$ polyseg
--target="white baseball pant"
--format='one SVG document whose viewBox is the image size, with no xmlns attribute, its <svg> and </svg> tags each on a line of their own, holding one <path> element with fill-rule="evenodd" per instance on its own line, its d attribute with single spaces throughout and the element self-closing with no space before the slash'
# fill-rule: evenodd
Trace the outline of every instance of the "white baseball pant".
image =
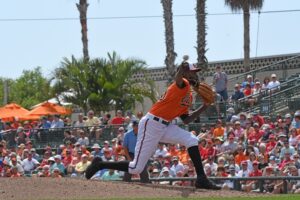
<svg viewBox="0 0 300 200">
<path fill-rule="evenodd" d="M 135 149 L 135 155 L 134 160 L 129 163 L 129 168 L 128 172 L 132 174 L 140 174 L 143 170 L 148 161 L 155 151 L 159 142 L 165 143 L 180 144 L 185 146 L 188 148 L 192 146 L 198 146 L 198 138 L 191 133 L 173 124 L 165 125 L 160 122 L 153 120 L 153 115 L 148 113 L 140 120 L 138 130 L 137 143 Z"/>
</svg>

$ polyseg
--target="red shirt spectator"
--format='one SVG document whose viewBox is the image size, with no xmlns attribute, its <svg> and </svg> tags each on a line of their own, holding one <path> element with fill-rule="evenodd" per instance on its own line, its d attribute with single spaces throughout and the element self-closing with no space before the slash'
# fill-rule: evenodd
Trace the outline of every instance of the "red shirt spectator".
<svg viewBox="0 0 300 200">
<path fill-rule="evenodd" d="M 212 144 L 213 144 L 212 140 L 208 139 L 210 140 L 207 140 L 206 152 L 207 156 L 210 156 L 215 157 L 216 153 L 216 149 L 215 148 Z"/>
<path fill-rule="evenodd" d="M 122 111 L 120 109 L 119 111 L 118 109 L 117 114 L 113 119 L 112 117 L 111 124 L 114 125 L 119 125 L 124 124 L 125 119 L 122 115 Z"/>
</svg>

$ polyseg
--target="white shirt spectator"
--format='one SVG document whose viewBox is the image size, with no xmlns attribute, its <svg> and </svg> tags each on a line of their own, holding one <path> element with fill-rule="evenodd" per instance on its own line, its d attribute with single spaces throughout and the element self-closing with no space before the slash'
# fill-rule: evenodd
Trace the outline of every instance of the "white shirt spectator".
<svg viewBox="0 0 300 200">
<path fill-rule="evenodd" d="M 80 145 L 83 145 L 88 146 L 89 145 L 89 141 L 88 137 L 83 137 L 85 138 L 80 137 L 77 141 Z"/>
<path fill-rule="evenodd" d="M 154 157 L 159 157 L 160 156 L 165 157 L 166 156 L 168 152 L 166 148 L 164 146 L 161 150 L 160 148 L 155 151 Z"/>
<path fill-rule="evenodd" d="M 237 177 L 249 177 L 249 172 L 250 174 L 249 170 L 245 170 L 241 169 L 237 174 Z"/>
<path fill-rule="evenodd" d="M 22 165 L 23 168 L 25 172 L 31 172 L 40 164 L 37 160 L 33 158 L 30 160 L 27 158 L 23 160 Z"/>
<path fill-rule="evenodd" d="M 277 79 L 276 81 L 276 75 L 274 74 L 272 74 L 271 77 L 272 80 L 268 83 L 267 88 L 271 90 L 280 89 L 280 83 Z"/>
<path fill-rule="evenodd" d="M 171 176 L 176 177 L 177 172 L 182 171 L 183 173 L 185 169 L 183 164 L 182 163 L 178 161 L 178 163 L 176 166 L 174 163 L 170 169 L 170 172 Z"/>
</svg>

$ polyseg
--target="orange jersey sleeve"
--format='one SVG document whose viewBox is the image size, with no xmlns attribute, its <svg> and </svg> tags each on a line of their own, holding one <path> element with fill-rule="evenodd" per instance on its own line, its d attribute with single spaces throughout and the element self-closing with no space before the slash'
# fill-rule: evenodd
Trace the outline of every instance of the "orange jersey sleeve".
<svg viewBox="0 0 300 200">
<path fill-rule="evenodd" d="M 149 112 L 154 115 L 168 121 L 172 121 L 173 119 L 182 115 L 183 114 L 187 114 L 189 108 L 192 103 L 192 93 L 191 91 L 189 82 L 185 79 L 183 79 L 184 83 L 186 86 L 183 88 L 179 88 L 176 84 L 176 82 L 172 83 L 168 88 L 164 95 L 153 105 Z"/>
</svg>

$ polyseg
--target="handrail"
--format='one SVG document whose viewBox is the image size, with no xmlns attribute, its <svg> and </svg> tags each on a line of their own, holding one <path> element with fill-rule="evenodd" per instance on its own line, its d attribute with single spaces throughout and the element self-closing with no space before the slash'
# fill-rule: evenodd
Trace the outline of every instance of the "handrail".
<svg viewBox="0 0 300 200">
<path fill-rule="evenodd" d="M 260 68 L 256 69 L 246 72 L 243 73 L 233 77 L 229 78 L 228 81 L 235 80 L 241 77 L 245 77 L 246 75 L 261 71 L 265 70 L 266 69 L 275 65 L 283 63 L 288 61 L 291 60 L 298 58 L 300 58 L 300 54 L 295 56 L 294 56 L 290 58 L 279 61 L 268 65 Z"/>
<path fill-rule="evenodd" d="M 248 99 L 253 97 L 257 97 L 263 94 L 267 94 L 272 90 L 276 89 L 278 88 L 273 88 L 271 89 L 267 88 L 265 89 L 261 89 L 261 92 L 256 94 L 252 94 L 248 96 L 242 98 L 238 100 L 238 102 L 242 102 Z M 299 80 L 300 82 L 300 77 L 296 77 L 296 78 L 288 80 L 282 83 L 280 83 L 280 86 L 276 86 L 279 88 L 285 86 L 294 81 L 295 81 Z M 284 91 L 285 91 L 289 89 L 292 89 L 294 86 L 291 87 L 284 90 L 281 90 Z M 274 95 L 280 93 L 281 91 L 278 91 L 278 92 L 271 94 Z M 268 97 L 270 96 L 266 96 L 266 98 Z M 264 96 L 263 98 L 265 98 Z"/>
</svg>

